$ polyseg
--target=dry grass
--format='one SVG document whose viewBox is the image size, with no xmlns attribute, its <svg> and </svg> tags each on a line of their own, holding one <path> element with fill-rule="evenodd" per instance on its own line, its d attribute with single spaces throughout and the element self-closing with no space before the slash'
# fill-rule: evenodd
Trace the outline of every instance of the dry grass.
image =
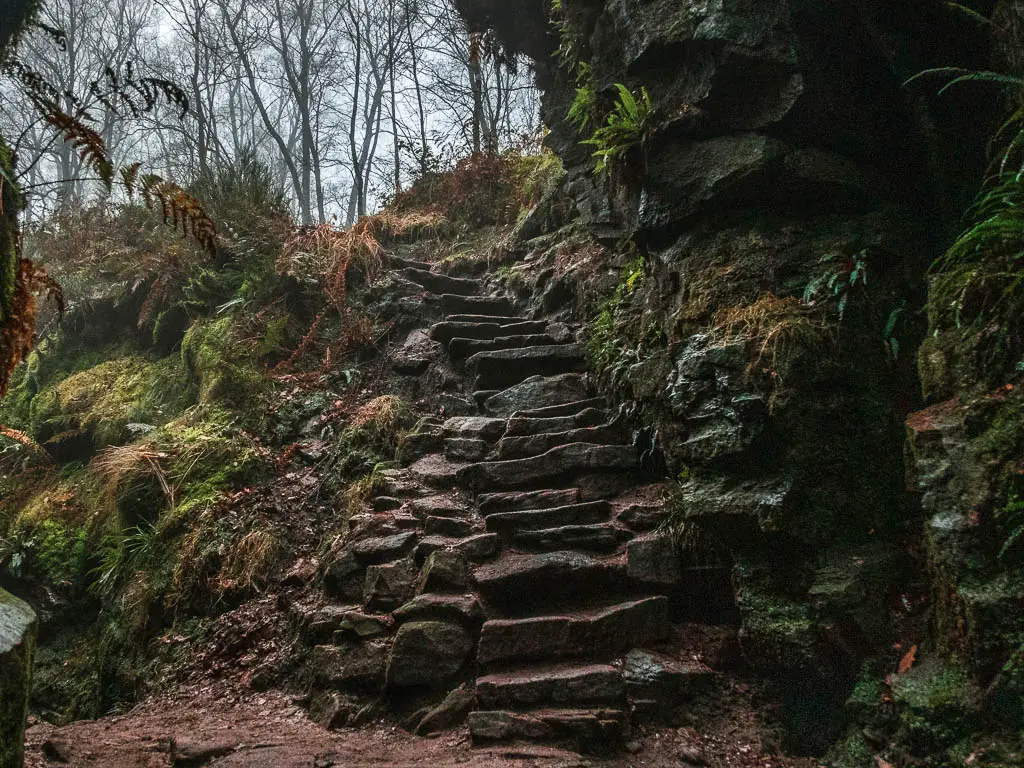
<svg viewBox="0 0 1024 768">
<path fill-rule="evenodd" d="M 794 297 L 781 298 L 767 292 L 750 304 L 726 308 L 716 313 L 711 334 L 716 344 L 725 345 L 740 342 L 752 346 L 753 356 L 747 370 L 749 374 L 766 373 L 780 385 L 788 367 L 800 353 L 818 347 L 829 330 L 821 314 Z"/>
<path fill-rule="evenodd" d="M 91 468 L 100 480 L 105 494 L 109 499 L 114 499 L 125 483 L 135 481 L 148 476 L 156 479 L 167 501 L 168 507 L 173 508 L 176 502 L 176 486 L 172 483 L 164 466 L 170 457 L 168 453 L 158 450 L 156 446 L 147 442 L 141 442 L 106 448 L 98 453 L 91 463 Z"/>
<path fill-rule="evenodd" d="M 217 581 L 220 591 L 240 590 L 246 591 L 258 588 L 266 583 L 281 550 L 281 546 L 277 537 L 268 531 L 256 528 L 231 544 L 224 558 L 224 563 Z"/>
</svg>

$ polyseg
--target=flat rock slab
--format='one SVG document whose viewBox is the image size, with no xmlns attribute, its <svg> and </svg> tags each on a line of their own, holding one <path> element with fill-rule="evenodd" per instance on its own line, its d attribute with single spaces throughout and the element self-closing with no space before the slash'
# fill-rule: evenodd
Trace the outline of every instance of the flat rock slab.
<svg viewBox="0 0 1024 768">
<path fill-rule="evenodd" d="M 466 520 L 457 518 L 432 516 L 427 518 L 424 522 L 424 529 L 427 535 L 460 538 L 464 538 L 470 536 L 474 531 L 472 523 Z"/>
<path fill-rule="evenodd" d="M 453 339 L 490 340 L 500 337 L 532 335 L 541 335 L 545 333 L 547 323 L 524 320 L 517 320 L 513 323 L 504 323 L 485 316 L 478 316 L 477 320 L 466 322 L 459 322 L 448 320 L 437 323 L 431 326 L 429 333 L 431 339 L 448 345 Z"/>
<path fill-rule="evenodd" d="M 586 473 L 603 472 L 627 472 L 636 470 L 640 465 L 635 449 L 631 446 L 598 445 L 587 443 L 573 443 L 559 446 L 539 455 L 520 459 L 482 462 L 463 466 L 456 469 L 457 481 L 461 487 L 476 489 L 526 488 L 541 482 L 566 479 Z"/>
<path fill-rule="evenodd" d="M 671 627 L 669 601 L 666 597 L 656 596 L 619 604 L 606 608 L 578 613 L 517 619 L 501 619 L 488 621 L 483 625 L 478 652 L 478 662 L 485 665 L 497 662 L 523 661 L 579 657 L 593 658 L 612 655 L 630 648 L 656 643 L 669 635 Z"/>
<path fill-rule="evenodd" d="M 631 532 L 610 523 L 591 525 L 570 525 L 546 529 L 520 532 L 514 535 L 513 544 L 516 548 L 531 551 L 548 551 L 566 549 L 576 549 L 593 552 L 613 552 L 625 541 L 629 540 L 632 536 Z"/>
<path fill-rule="evenodd" d="M 496 459 L 504 460 L 536 456 L 558 446 L 574 443 L 584 443 L 614 445 L 629 444 L 629 436 L 622 426 L 615 424 L 603 424 L 592 427 L 583 427 L 562 432 L 548 433 L 512 437 L 506 436 L 499 440 L 495 446 Z"/>
<path fill-rule="evenodd" d="M 394 619 L 400 622 L 434 620 L 457 621 L 467 625 L 479 625 L 484 619 L 483 607 L 475 594 L 451 595 L 432 593 L 426 593 L 416 597 L 393 612 Z"/>
<path fill-rule="evenodd" d="M 464 315 L 451 315 L 447 317 L 447 321 L 451 322 L 474 323 L 484 322 L 495 323 L 502 325 L 511 325 L 529 321 L 528 318 L 521 316 L 509 316 L 505 317 L 492 315 L 482 315 L 466 314 Z"/>
<path fill-rule="evenodd" d="M 607 415 L 604 410 L 585 406 L 581 411 L 568 415 L 543 418 L 530 417 L 517 415 L 508 420 L 504 436 L 509 437 L 520 437 L 547 433 L 564 432 L 569 430 L 601 425 L 607 421 Z"/>
<path fill-rule="evenodd" d="M 591 408 L 602 410 L 607 407 L 607 403 L 603 397 L 596 397 L 569 401 L 564 403 L 547 405 L 540 407 L 531 407 L 515 412 L 512 416 L 516 418 L 536 418 L 541 419 L 571 416 Z"/>
<path fill-rule="evenodd" d="M 449 343 L 448 352 L 456 360 L 470 357 L 478 353 L 492 351 L 519 349 L 548 346 L 556 344 L 555 339 L 544 333 L 540 334 L 533 334 L 498 336 L 492 339 L 473 339 L 455 338 Z M 509 328 L 499 328 L 503 333 Z"/>
<path fill-rule="evenodd" d="M 511 302 L 506 298 L 494 297 L 464 296 L 448 293 L 440 296 L 442 313 L 446 316 L 456 314 L 492 315 L 506 317 L 514 314 L 514 308 Z"/>
<path fill-rule="evenodd" d="M 468 721 L 472 742 L 476 746 L 499 742 L 520 741 L 541 742 L 571 745 L 574 749 L 582 753 L 600 753 L 617 747 L 625 739 L 628 728 L 628 719 L 624 711 L 613 709 L 568 709 L 564 710 L 537 710 L 528 712 L 486 711 L 471 712 Z"/>
<path fill-rule="evenodd" d="M 409 501 L 409 507 L 416 516 L 424 519 L 429 516 L 444 517 L 466 517 L 471 511 L 468 505 L 459 499 L 449 495 L 432 495 Z"/>
<path fill-rule="evenodd" d="M 494 531 L 511 531 L 538 530 L 567 525 L 590 525 L 607 521 L 613 507 L 608 501 L 594 501 L 535 510 L 522 510 L 494 513 L 486 517 L 487 529 Z"/>
<path fill-rule="evenodd" d="M 491 444 L 482 439 L 457 437 L 444 439 L 444 456 L 451 461 L 479 461 L 486 457 L 490 450 Z"/>
<path fill-rule="evenodd" d="M 556 406 L 582 401 L 587 397 L 586 378 L 580 374 L 564 374 L 559 376 L 534 376 L 487 398 L 483 405 L 486 412 L 493 416 L 509 416 L 528 409 Z"/>
<path fill-rule="evenodd" d="M 477 280 L 450 277 L 446 275 L 415 268 L 407 268 L 402 271 L 402 276 L 436 294 L 450 294 L 464 296 L 470 296 L 479 292 L 480 284 Z"/>
<path fill-rule="evenodd" d="M 471 561 L 480 561 L 490 558 L 497 552 L 499 541 L 497 534 L 491 533 L 482 533 L 461 540 L 452 545 L 452 549 L 463 554 Z"/>
<path fill-rule="evenodd" d="M 486 516 L 503 512 L 516 511 L 535 510 L 563 506 L 576 503 L 580 500 L 580 492 L 578 488 L 531 491 L 516 491 L 482 494 L 478 496 L 478 507 L 481 515 Z"/>
<path fill-rule="evenodd" d="M 410 473 L 415 480 L 427 486 L 434 488 L 451 488 L 455 486 L 459 470 L 468 465 L 464 463 L 454 462 L 439 454 L 430 454 L 420 459 L 409 467 Z"/>
<path fill-rule="evenodd" d="M 366 570 L 363 596 L 365 609 L 376 612 L 393 610 L 413 596 L 419 571 L 411 560 L 403 560 L 387 564 L 369 566 Z"/>
<path fill-rule="evenodd" d="M 466 362 L 467 371 L 476 376 L 475 389 L 483 389 L 509 387 L 535 375 L 548 376 L 584 372 L 587 368 L 586 350 L 581 344 L 539 346 L 483 352 L 472 355 Z"/>
<path fill-rule="evenodd" d="M 507 420 L 502 418 L 482 417 L 453 417 L 444 422 L 443 428 L 445 436 L 451 438 L 457 438 L 480 439 L 492 443 L 500 439 L 506 432 Z"/>
<path fill-rule="evenodd" d="M 511 554 L 475 569 L 474 578 L 485 601 L 508 610 L 522 611 L 566 597 L 580 598 L 606 594 L 625 585 L 624 565 L 616 562 L 610 562 L 579 552 L 566 551 L 537 554 Z"/>
<path fill-rule="evenodd" d="M 572 665 L 559 665 L 529 668 L 478 677 L 476 688 L 478 707 L 484 709 L 526 708 L 540 705 L 591 704 L 625 703 L 626 687 L 621 672 L 609 664 L 587 664 L 578 666 Z"/>
<path fill-rule="evenodd" d="M 412 550 L 416 543 L 417 536 L 412 531 L 408 531 L 390 536 L 367 538 L 353 544 L 350 550 L 359 562 L 363 564 L 378 564 L 399 559 Z"/>
<path fill-rule="evenodd" d="M 670 533 L 656 533 L 632 540 L 627 546 L 627 574 L 630 579 L 641 584 L 671 588 L 680 586 L 683 576 L 683 566 L 681 553 Z"/>
</svg>

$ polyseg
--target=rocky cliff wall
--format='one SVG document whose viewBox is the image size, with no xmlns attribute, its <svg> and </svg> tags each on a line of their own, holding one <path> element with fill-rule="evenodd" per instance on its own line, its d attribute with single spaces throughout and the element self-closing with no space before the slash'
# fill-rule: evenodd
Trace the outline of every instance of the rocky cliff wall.
<svg viewBox="0 0 1024 768">
<path fill-rule="evenodd" d="M 567 188 L 589 230 L 622 255 L 623 281 L 610 299 L 590 303 L 599 315 L 591 345 L 623 400 L 637 401 L 670 473 L 679 479 L 673 515 L 689 541 L 732 558 L 747 662 L 778 683 L 792 746 L 821 753 L 843 733 L 847 723 L 845 704 L 859 678 L 896 661 L 892 646 L 909 642 L 927 617 L 928 578 L 915 552 L 921 529 L 917 499 L 906 492 L 903 455 L 904 419 L 921 402 L 913 353 L 927 329 L 921 315 L 927 269 L 949 240 L 981 174 L 992 106 L 971 90 L 936 98 L 937 82 L 904 83 L 930 66 L 983 67 L 989 54 L 984 29 L 950 4 L 877 2 L 562 0 L 554 5 L 461 0 L 467 19 L 535 58 L 551 145 L 568 168 Z M 621 104 L 621 83 L 640 104 L 632 142 L 604 172 L 596 172 L 593 151 L 609 145 L 582 144 Z M 566 276 L 566 297 L 586 282 Z M 566 117 L 582 108 L 588 124 Z"/>
</svg>

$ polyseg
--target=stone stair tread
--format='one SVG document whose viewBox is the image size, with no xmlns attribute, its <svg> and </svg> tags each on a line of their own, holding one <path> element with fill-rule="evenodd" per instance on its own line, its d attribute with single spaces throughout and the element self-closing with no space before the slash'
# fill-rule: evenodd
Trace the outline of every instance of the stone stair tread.
<svg viewBox="0 0 1024 768">
<path fill-rule="evenodd" d="M 448 322 L 477 323 L 481 322 L 496 323 L 500 325 L 511 325 L 530 321 L 530 318 L 523 316 L 509 316 L 505 317 L 494 315 L 460 314 L 462 315 L 450 315 L 447 319 Z"/>
<path fill-rule="evenodd" d="M 527 488 L 532 484 L 589 473 L 610 471 L 627 472 L 638 468 L 639 462 L 634 448 L 630 446 L 606 445 L 587 443 L 571 443 L 555 447 L 539 455 L 501 461 L 487 461 L 468 464 L 457 470 L 457 481 L 461 487 L 473 489 Z"/>
<path fill-rule="evenodd" d="M 571 373 L 554 376 L 534 376 L 503 390 L 486 400 L 483 404 L 485 410 L 489 415 L 508 417 L 525 409 L 559 406 L 585 399 L 587 390 L 587 380 L 584 374 Z"/>
<path fill-rule="evenodd" d="M 475 353 L 466 360 L 467 371 L 475 377 L 475 389 L 508 387 L 521 382 L 534 375 L 551 376 L 562 374 L 584 372 L 587 368 L 587 358 L 585 348 L 579 344 L 557 344 L 488 351 Z"/>
<path fill-rule="evenodd" d="M 591 704 L 625 702 L 626 684 L 621 672 L 609 663 L 564 663 L 533 665 L 480 676 L 476 682 L 477 706 L 481 709 L 520 709 L 540 705 Z"/>
<path fill-rule="evenodd" d="M 441 454 L 428 454 L 414 463 L 409 468 L 413 478 L 417 481 L 429 487 L 442 489 L 451 488 L 455 486 L 460 471 L 466 467 L 471 465 L 464 462 L 455 462 L 451 461 Z"/>
<path fill-rule="evenodd" d="M 480 494 L 477 499 L 478 507 L 481 514 L 486 517 L 490 515 L 505 512 L 540 510 L 547 508 L 565 506 L 580 502 L 581 493 L 579 488 L 564 488 L 562 489 L 548 489 L 533 491 L 514 491 Z"/>
<path fill-rule="evenodd" d="M 557 341 L 548 334 L 535 334 L 503 335 L 488 339 L 473 339 L 457 337 L 452 339 L 448 344 L 449 355 L 456 360 L 467 358 L 480 352 L 514 349 L 523 349 L 538 346 L 558 345 Z"/>
<path fill-rule="evenodd" d="M 611 422 L 593 426 L 581 427 L 567 431 L 542 433 L 522 436 L 504 436 L 495 444 L 495 458 L 502 460 L 525 458 L 541 454 L 558 446 L 576 443 L 586 443 L 602 445 L 628 445 L 630 441 L 628 434 L 620 423 Z"/>
<path fill-rule="evenodd" d="M 457 278 L 427 270 L 410 267 L 402 270 L 402 276 L 434 293 L 464 296 L 471 296 L 478 293 L 481 286 L 479 281 L 463 278 Z"/>
<path fill-rule="evenodd" d="M 589 408 L 602 409 L 607 408 L 607 401 L 602 397 L 595 397 L 570 401 L 564 403 L 541 407 L 516 411 L 511 414 L 510 418 L 533 418 L 542 419 L 576 415 Z"/>
<path fill-rule="evenodd" d="M 432 325 L 429 330 L 429 335 L 431 339 L 447 344 L 454 339 L 489 340 L 501 337 L 535 335 L 544 335 L 547 326 L 544 322 L 524 321 L 513 324 L 501 324 L 487 321 L 485 318 L 479 321 L 469 322 L 454 322 L 447 319 Z"/>
<path fill-rule="evenodd" d="M 442 293 L 438 298 L 441 304 L 442 314 L 447 315 L 458 314 L 493 315 L 503 317 L 511 316 L 514 311 L 512 303 L 505 297 L 465 296 L 448 293 Z"/>
<path fill-rule="evenodd" d="M 669 598 L 662 596 L 653 596 L 620 602 L 608 606 L 581 608 L 556 614 L 522 618 L 490 619 L 483 624 L 478 650 L 478 662 L 482 665 L 504 664 L 583 657 L 593 660 L 608 658 L 635 647 L 641 647 L 664 640 L 671 631 Z"/>
<path fill-rule="evenodd" d="M 607 413 L 602 409 L 587 407 L 582 410 L 571 415 L 542 418 L 515 415 L 507 420 L 507 425 L 505 436 L 514 437 L 523 437 L 533 435 L 560 432 L 587 427 L 600 426 L 608 421 Z"/>
<path fill-rule="evenodd" d="M 568 709 L 543 708 L 520 712 L 478 710 L 469 714 L 468 723 L 473 746 L 504 742 L 528 741 L 570 745 L 579 753 L 598 753 L 615 748 L 625 739 L 628 726 L 628 716 L 624 709 L 609 708 Z"/>
<path fill-rule="evenodd" d="M 626 529 L 612 523 L 601 523 L 590 525 L 568 525 L 537 530 L 519 531 L 512 537 L 513 546 L 518 549 L 543 550 L 555 550 L 569 548 L 591 551 L 607 552 L 616 550 L 620 544 L 632 538 L 632 534 Z"/>
<path fill-rule="evenodd" d="M 401 269 L 409 268 L 427 271 L 430 271 L 434 265 L 421 261 L 411 259 L 407 259 L 399 256 L 391 255 L 390 260 L 391 264 Z"/>
<path fill-rule="evenodd" d="M 602 558 L 579 551 L 563 550 L 540 553 L 516 553 L 505 551 L 496 560 L 475 568 L 474 577 L 478 589 L 485 601 L 496 610 L 505 614 L 529 615 L 546 606 L 570 603 L 576 605 L 581 601 L 622 593 L 627 586 L 625 557 Z"/>
<path fill-rule="evenodd" d="M 443 423 L 444 434 L 448 437 L 455 437 L 483 439 L 491 443 L 495 442 L 503 436 L 507 428 L 507 419 L 478 416 L 452 417 Z"/>
<path fill-rule="evenodd" d="M 589 524 L 608 521 L 614 508 L 610 502 L 602 500 L 582 502 L 544 508 L 492 512 L 484 515 L 489 530 L 509 529 L 522 530 L 536 530 L 570 524 Z"/>
</svg>

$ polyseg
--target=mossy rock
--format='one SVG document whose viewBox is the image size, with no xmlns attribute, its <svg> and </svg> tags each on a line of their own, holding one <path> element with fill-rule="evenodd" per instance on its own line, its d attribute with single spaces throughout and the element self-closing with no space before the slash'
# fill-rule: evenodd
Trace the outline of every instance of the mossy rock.
<svg viewBox="0 0 1024 768">
<path fill-rule="evenodd" d="M 901 737 L 911 751 L 918 754 L 930 754 L 949 749 L 973 733 L 979 723 L 981 691 L 969 680 L 966 670 L 959 664 L 936 659 L 923 662 L 903 674 L 894 677 L 891 685 L 901 727 Z"/>
<path fill-rule="evenodd" d="M 0 768 L 21 768 L 23 761 L 24 731 L 27 714 L 36 631 L 36 616 L 27 604 L 0 588 Z"/>
</svg>

